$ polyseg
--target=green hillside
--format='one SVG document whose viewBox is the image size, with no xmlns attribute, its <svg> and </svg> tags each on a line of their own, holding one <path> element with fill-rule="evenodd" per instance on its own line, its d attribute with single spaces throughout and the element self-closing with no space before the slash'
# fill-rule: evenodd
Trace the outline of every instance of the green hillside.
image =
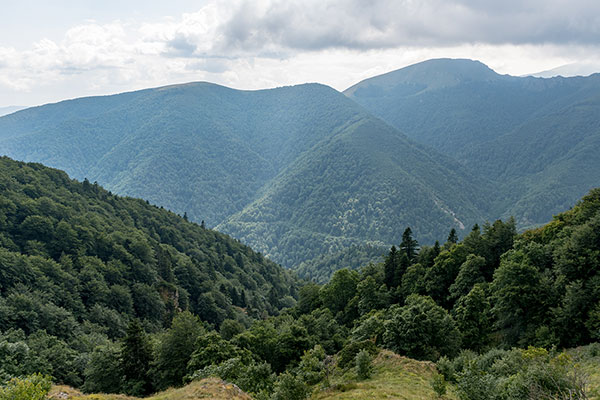
<svg viewBox="0 0 600 400">
<path fill-rule="evenodd" d="M 408 140 L 398 131 L 373 117 L 354 102 L 327 86 L 312 84 L 257 91 L 239 91 L 207 83 L 190 83 L 110 96 L 78 99 L 29 109 L 0 119 L 0 151 L 16 159 L 40 162 L 63 169 L 79 180 L 86 177 L 119 194 L 140 197 L 179 213 L 233 235 L 285 266 L 291 267 L 320 255 L 368 241 L 386 245 L 395 241 L 406 226 L 411 225 L 425 243 L 444 237 L 453 226 L 458 230 L 486 217 L 490 186 L 466 173 L 461 165 Z"/>
<path fill-rule="evenodd" d="M 186 309 L 199 316 L 207 326 L 219 327 L 226 318 L 248 323 L 253 318 L 279 313 L 281 307 L 293 305 L 297 281 L 285 270 L 229 237 L 187 221 L 174 213 L 149 205 L 143 200 L 115 196 L 97 185 L 70 180 L 64 172 L 35 164 L 26 164 L 1 157 L 0 162 L 0 357 L 0 381 L 6 376 L 38 372 L 51 374 L 59 382 L 81 385 L 86 364 L 95 347 L 124 336 L 129 323 L 137 317 L 148 332 L 157 332 L 169 326 L 174 315 Z"/>
<path fill-rule="evenodd" d="M 600 152 L 599 105 L 597 92 L 600 88 L 600 76 L 546 79 L 529 77 L 524 78 L 498 74 L 477 61 L 440 59 L 427 61 L 360 82 L 343 92 L 348 96 L 416 141 L 429 145 L 458 161 L 483 179 L 493 182 L 496 201 L 491 204 L 491 216 L 505 218 L 514 214 L 520 227 L 535 226 L 546 222 L 555 214 L 566 208 L 593 187 L 600 185 L 600 177 L 594 173 L 600 166 L 597 156 Z"/>
<path fill-rule="evenodd" d="M 368 238 L 375 243 L 384 244 L 397 242 L 407 226 L 414 227 L 415 233 L 423 243 L 431 243 L 447 234 L 453 227 L 461 231 L 484 218 L 485 197 L 489 187 L 462 171 L 458 164 L 440 155 L 436 157 L 424 149 L 414 145 L 397 131 L 377 119 L 366 116 L 341 129 L 311 152 L 303 154 L 270 185 L 259 199 L 218 227 L 285 265 L 294 265 L 322 254 L 336 252 L 345 247 L 362 243 Z"/>
<path fill-rule="evenodd" d="M 214 226 L 228 216 L 240 210 L 254 198 L 261 187 L 300 153 L 310 148 L 334 129 L 357 113 L 357 108 L 331 89 L 319 84 L 254 92 L 238 91 L 207 83 L 192 83 L 109 96 L 78 99 L 34 108 L 0 119 L 0 148 L 4 154 L 17 159 L 40 162 L 64 170 L 77 179 L 89 178 L 120 194 L 141 197 L 179 213 L 186 212 L 192 220 Z"/>
</svg>

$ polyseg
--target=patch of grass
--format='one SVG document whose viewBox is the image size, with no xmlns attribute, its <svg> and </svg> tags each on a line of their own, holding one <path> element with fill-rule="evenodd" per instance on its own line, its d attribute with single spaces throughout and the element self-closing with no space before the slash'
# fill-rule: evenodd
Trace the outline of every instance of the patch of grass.
<svg viewBox="0 0 600 400">
<path fill-rule="evenodd" d="M 600 344 L 596 343 L 591 345 L 578 348 L 574 350 L 575 357 L 579 359 L 578 363 L 580 366 L 588 383 L 589 392 L 588 393 L 590 400 L 600 400 Z"/>
<path fill-rule="evenodd" d="M 433 363 L 413 360 L 396 354 L 384 349 L 373 361 L 373 373 L 371 378 L 363 381 L 356 381 L 356 373 L 351 371 L 339 376 L 331 377 L 331 387 L 320 391 L 313 394 L 312 399 L 330 399 L 341 400 L 364 399 L 393 399 L 416 400 L 429 400 L 438 398 L 431 386 L 431 381 L 436 370 Z M 452 385 L 448 385 L 448 393 L 442 398 L 448 400 L 458 400 Z"/>
<path fill-rule="evenodd" d="M 251 397 L 246 394 L 236 386 L 216 378 L 209 378 L 193 382 L 186 386 L 176 389 L 170 389 L 147 398 L 144 400 L 197 400 L 204 399 L 227 400 L 251 400 Z M 54 386 L 49 396 L 49 400 L 139 400 L 138 398 L 121 395 L 107 394 L 83 394 L 75 389 L 64 386 Z"/>
</svg>

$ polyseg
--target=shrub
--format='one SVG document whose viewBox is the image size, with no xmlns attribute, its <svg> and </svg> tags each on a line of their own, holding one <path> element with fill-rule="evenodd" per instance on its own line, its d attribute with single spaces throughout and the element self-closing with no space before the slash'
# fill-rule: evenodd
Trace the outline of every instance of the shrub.
<svg viewBox="0 0 600 400">
<path fill-rule="evenodd" d="M 3 386 L 0 386 L 0 400 L 44 400 L 51 388 L 51 381 L 49 377 L 39 374 L 34 374 L 24 378 L 13 378 L 8 383 Z"/>
<path fill-rule="evenodd" d="M 371 376 L 372 368 L 371 357 L 368 351 L 362 350 L 357 353 L 355 360 L 356 366 L 356 372 L 359 379 L 367 379 Z"/>
<path fill-rule="evenodd" d="M 275 388 L 272 400 L 304 400 L 309 396 L 310 392 L 309 388 L 302 380 L 288 372 L 280 375 L 280 376 Z"/>
<path fill-rule="evenodd" d="M 439 398 L 443 397 L 446 393 L 447 389 L 447 384 L 443 374 L 435 373 L 432 378 L 431 382 L 431 386 L 434 391 L 438 397 Z"/>
</svg>

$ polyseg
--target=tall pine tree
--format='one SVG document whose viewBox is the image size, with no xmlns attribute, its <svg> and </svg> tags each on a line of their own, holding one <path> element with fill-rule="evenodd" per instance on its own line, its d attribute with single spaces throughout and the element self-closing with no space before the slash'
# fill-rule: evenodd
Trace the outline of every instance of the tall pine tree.
<svg viewBox="0 0 600 400">
<path fill-rule="evenodd" d="M 417 254 L 418 245 L 417 241 L 413 239 L 412 235 L 412 231 L 410 227 L 407 227 L 404 232 L 402 236 L 402 241 L 400 245 L 401 251 L 405 253 L 409 261 L 412 262 Z"/>
<path fill-rule="evenodd" d="M 124 377 L 124 387 L 126 392 L 131 395 L 138 396 L 146 395 L 152 392 L 152 386 L 149 374 L 150 365 L 152 358 L 152 350 L 151 345 L 138 319 L 133 319 L 127 328 L 126 335 L 123 340 L 121 350 L 121 366 Z"/>
</svg>

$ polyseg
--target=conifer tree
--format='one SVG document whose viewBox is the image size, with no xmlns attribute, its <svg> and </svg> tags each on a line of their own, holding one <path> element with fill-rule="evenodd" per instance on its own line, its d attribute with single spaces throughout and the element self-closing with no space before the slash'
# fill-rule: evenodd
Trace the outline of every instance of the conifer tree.
<svg viewBox="0 0 600 400">
<path fill-rule="evenodd" d="M 450 244 L 455 244 L 458 242 L 458 238 L 457 233 L 455 228 L 452 228 L 450 231 L 446 242 Z"/>
<path fill-rule="evenodd" d="M 152 386 L 149 374 L 150 363 L 152 359 L 152 351 L 150 343 L 138 319 L 133 319 L 127 329 L 126 335 L 123 340 L 121 350 L 121 365 L 125 381 L 124 384 L 125 391 L 129 394 L 137 396 L 145 395 L 152 392 Z"/>
<path fill-rule="evenodd" d="M 402 236 L 402 241 L 400 245 L 400 249 L 407 255 L 409 261 L 412 262 L 417 254 L 418 245 L 417 241 L 413 239 L 412 235 L 412 231 L 410 227 L 407 227 L 404 232 Z"/>
</svg>

